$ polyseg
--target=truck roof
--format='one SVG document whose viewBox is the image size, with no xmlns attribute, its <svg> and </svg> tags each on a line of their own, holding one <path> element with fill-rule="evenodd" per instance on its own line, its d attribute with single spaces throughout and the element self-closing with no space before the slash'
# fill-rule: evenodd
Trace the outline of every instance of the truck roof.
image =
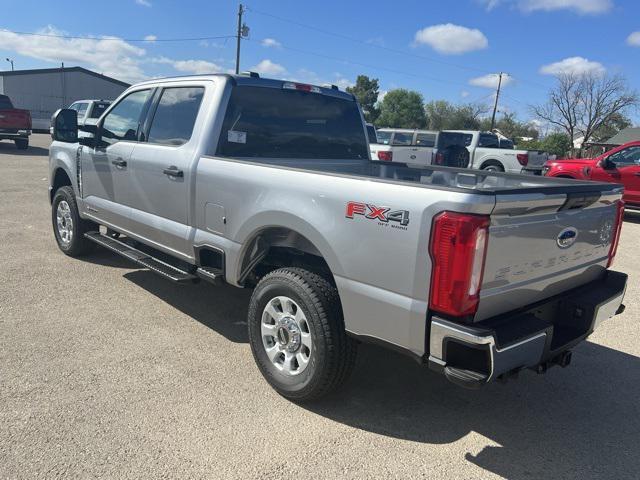
<svg viewBox="0 0 640 480">
<path fill-rule="evenodd" d="M 346 100 L 355 101 L 355 97 L 349 93 L 341 91 L 335 85 L 329 86 L 313 85 L 291 80 L 262 78 L 253 73 L 251 75 L 243 74 L 212 73 L 212 74 L 177 76 L 162 78 L 158 78 L 141 82 L 132 86 L 133 87 L 144 85 L 154 85 L 189 80 L 202 80 L 223 79 L 226 81 L 232 82 L 236 85 L 265 87 L 282 89 L 285 83 L 289 83 L 299 85 L 309 85 L 320 88 L 322 94 L 342 98 Z"/>
</svg>

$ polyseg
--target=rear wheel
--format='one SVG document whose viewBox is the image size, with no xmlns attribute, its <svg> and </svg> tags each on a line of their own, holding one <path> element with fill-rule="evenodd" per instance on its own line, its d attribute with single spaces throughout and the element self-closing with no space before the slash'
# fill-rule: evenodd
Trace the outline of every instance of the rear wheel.
<svg viewBox="0 0 640 480">
<path fill-rule="evenodd" d="M 502 164 L 500 162 L 496 161 L 489 161 L 485 163 L 484 163 L 481 169 L 486 171 L 495 172 L 504 172 L 504 168 Z"/>
<path fill-rule="evenodd" d="M 98 226 L 94 223 L 80 218 L 74 192 L 71 186 L 65 186 L 58 189 L 55 194 L 52 204 L 52 221 L 54 233 L 58 246 L 63 253 L 70 256 L 80 256 L 90 252 L 94 248 L 94 243 L 84 237 L 85 233 L 92 230 L 97 230 Z"/>
<path fill-rule="evenodd" d="M 267 275 L 260 281 L 255 289 L 250 302 L 248 317 L 249 338 L 254 358 L 263 376 L 279 394 L 296 401 L 309 401 L 320 397 L 339 387 L 348 377 L 354 365 L 356 352 L 356 342 L 346 335 L 337 289 L 321 276 L 300 268 L 282 268 Z"/>
<path fill-rule="evenodd" d="M 23 138 L 19 139 L 15 139 L 14 141 L 17 149 L 21 150 L 25 150 L 28 149 L 29 143 L 29 139 L 27 138 Z"/>
</svg>

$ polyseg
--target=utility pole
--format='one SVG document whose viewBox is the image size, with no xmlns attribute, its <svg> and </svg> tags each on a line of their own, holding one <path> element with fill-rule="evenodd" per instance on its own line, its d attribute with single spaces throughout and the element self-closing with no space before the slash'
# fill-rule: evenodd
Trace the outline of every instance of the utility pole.
<svg viewBox="0 0 640 480">
<path fill-rule="evenodd" d="M 241 38 L 243 33 L 242 16 L 244 12 L 243 6 L 240 2 L 238 12 L 237 36 L 236 58 L 236 62 L 235 73 L 239 75 L 240 54 L 241 42 Z"/>
<path fill-rule="evenodd" d="M 499 74 L 499 78 L 496 95 L 495 100 L 492 117 L 491 124 L 491 130 L 492 132 L 495 126 L 495 121 L 498 104 L 499 97 L 501 88 L 501 85 L 503 73 L 501 71 Z"/>
</svg>

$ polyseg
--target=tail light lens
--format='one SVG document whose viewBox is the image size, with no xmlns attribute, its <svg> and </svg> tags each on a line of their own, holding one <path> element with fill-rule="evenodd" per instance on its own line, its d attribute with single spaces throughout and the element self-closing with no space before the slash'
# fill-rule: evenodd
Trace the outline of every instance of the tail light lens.
<svg viewBox="0 0 640 480">
<path fill-rule="evenodd" d="M 607 265 L 607 268 L 611 267 L 614 261 L 616 255 L 621 233 L 621 230 L 624 219 L 624 201 L 620 200 L 617 204 L 616 223 L 613 228 L 613 233 L 612 240 L 609 253 L 609 257 Z"/>
<path fill-rule="evenodd" d="M 434 163 L 436 165 L 443 165 L 444 163 L 444 154 L 440 152 L 438 152 L 435 154 Z"/>
<path fill-rule="evenodd" d="M 452 316 L 464 316 L 474 314 L 477 310 L 487 247 L 489 216 L 484 216 L 445 211 L 434 217 L 430 247 L 430 254 L 432 262 L 432 272 L 429 305 L 432 310 Z"/>
<path fill-rule="evenodd" d="M 378 160 L 385 161 L 392 161 L 393 153 L 392 151 L 378 151 L 377 154 Z"/>
<path fill-rule="evenodd" d="M 525 154 L 516 154 L 517 159 L 519 163 L 523 166 L 527 166 L 529 161 L 529 157 L 528 153 L 523 153 Z"/>
</svg>

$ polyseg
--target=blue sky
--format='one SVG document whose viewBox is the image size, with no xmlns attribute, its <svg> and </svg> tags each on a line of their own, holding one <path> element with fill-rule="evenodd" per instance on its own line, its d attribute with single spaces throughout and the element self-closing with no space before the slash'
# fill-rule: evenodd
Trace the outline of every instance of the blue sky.
<svg viewBox="0 0 640 480">
<path fill-rule="evenodd" d="M 446 99 L 455 102 L 491 102 L 496 71 L 508 72 L 500 110 L 517 112 L 524 120 L 529 117 L 527 105 L 543 101 L 553 81 L 553 72 L 590 70 L 624 74 L 632 87 L 640 90 L 640 2 L 636 0 L 519 0 L 379 1 L 356 2 L 325 0 L 318 2 L 247 0 L 246 24 L 250 27 L 250 39 L 243 41 L 241 68 L 260 70 L 262 75 L 318 83 L 335 83 L 343 87 L 353 82 L 359 73 L 379 78 L 382 91 L 400 87 L 418 90 L 427 100 Z M 237 3 L 232 1 L 119 0 L 103 3 L 109 7 L 99 8 L 97 2 L 59 0 L 55 2 L 12 1 L 10 12 L 0 18 L 0 29 L 84 37 L 79 39 L 19 35 L 0 30 L 0 57 L 3 69 L 10 68 L 4 57 L 13 58 L 16 69 L 52 67 L 63 61 L 66 66 L 80 65 L 133 83 L 148 77 L 231 70 L 235 60 L 235 39 L 220 39 L 168 42 L 162 39 L 226 36 L 235 34 Z M 121 40 L 106 40 L 102 37 L 116 37 Z"/>
</svg>

